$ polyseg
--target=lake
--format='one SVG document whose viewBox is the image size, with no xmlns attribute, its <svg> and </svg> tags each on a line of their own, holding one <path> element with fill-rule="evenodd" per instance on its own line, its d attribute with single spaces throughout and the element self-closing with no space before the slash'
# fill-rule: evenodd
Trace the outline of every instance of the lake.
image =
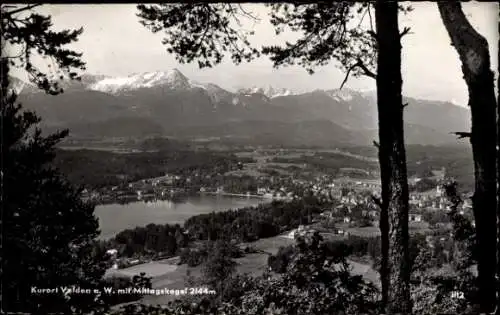
<svg viewBox="0 0 500 315">
<path fill-rule="evenodd" d="M 147 225 L 151 223 L 158 224 L 182 224 L 191 217 L 196 215 L 209 213 L 214 211 L 218 212 L 257 205 L 263 203 L 269 202 L 269 200 L 258 198 L 254 198 L 214 195 L 199 195 L 185 198 L 182 202 L 162 201 L 157 201 L 143 202 L 145 201 L 132 202 L 124 205 L 118 204 L 112 204 L 96 206 L 95 213 L 99 220 L 101 233 L 100 239 L 108 239 L 112 237 L 123 230 Z"/>
</svg>

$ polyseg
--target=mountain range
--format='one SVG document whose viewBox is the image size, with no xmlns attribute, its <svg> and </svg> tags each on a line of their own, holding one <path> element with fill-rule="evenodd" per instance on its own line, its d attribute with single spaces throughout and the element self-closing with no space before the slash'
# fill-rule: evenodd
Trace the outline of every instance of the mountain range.
<svg viewBox="0 0 500 315">
<path fill-rule="evenodd" d="M 48 95 L 25 83 L 17 81 L 13 84 L 19 92 L 19 100 L 25 108 L 36 111 L 42 118 L 43 126 L 46 130 L 68 128 L 72 138 L 95 137 L 133 137 L 166 136 L 184 139 L 232 139 L 257 144 L 320 145 L 335 145 L 342 144 L 367 145 L 377 138 L 377 120 L 376 97 L 375 92 L 363 92 L 347 89 L 316 90 L 304 93 L 297 93 L 286 89 L 250 87 L 232 92 L 212 83 L 200 83 L 189 79 L 177 69 L 167 71 L 148 72 L 121 77 L 94 75 L 83 75 L 81 81 L 63 82 L 64 93 L 56 96 Z M 470 115 L 468 109 L 448 102 L 432 101 L 405 97 L 405 137 L 408 144 L 436 145 L 457 143 L 456 138 L 449 132 L 470 130 Z"/>
</svg>

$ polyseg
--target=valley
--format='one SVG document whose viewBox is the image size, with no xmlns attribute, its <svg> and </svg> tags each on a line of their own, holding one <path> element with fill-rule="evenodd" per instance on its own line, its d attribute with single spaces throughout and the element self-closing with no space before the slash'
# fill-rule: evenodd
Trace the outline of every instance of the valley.
<svg viewBox="0 0 500 315">
<path fill-rule="evenodd" d="M 316 90 L 304 93 L 294 93 L 288 90 L 253 88 L 232 92 L 210 83 L 192 82 L 177 69 L 132 75 L 127 77 L 109 77 L 85 75 L 81 82 L 66 83 L 65 92 L 57 97 L 43 94 L 25 83 L 18 100 L 28 109 L 35 110 L 42 118 L 45 132 L 66 128 L 70 129 L 70 139 L 97 138 L 135 137 L 142 138 L 158 136 L 187 140 L 202 141 L 207 138 L 239 144 L 248 143 L 255 145 L 315 146 L 328 147 L 343 145 L 371 145 L 372 141 L 378 138 L 376 119 L 376 102 L 373 92 L 361 92 L 349 89 Z M 469 111 L 452 103 L 406 98 L 408 105 L 405 110 L 405 135 L 407 144 L 436 145 L 457 144 L 456 137 L 449 133 L 470 129 Z"/>
<path fill-rule="evenodd" d="M 210 246 L 230 241 L 227 245 L 234 250 L 235 273 L 259 276 L 268 271 L 278 278 L 283 274 L 272 260 L 285 259 L 282 252 L 296 242 L 295 237 L 317 232 L 330 244 L 348 244 L 355 249 L 348 262 L 352 272 L 377 285 L 379 281 L 375 263 L 377 259 L 378 209 L 370 197 L 380 193 L 380 176 L 377 150 L 372 144 L 378 137 L 376 118 L 376 104 L 373 93 L 347 89 L 318 90 L 302 93 L 270 88 L 250 88 L 231 92 L 213 84 L 193 82 L 177 70 L 163 72 L 145 73 L 122 78 L 85 76 L 81 83 L 70 83 L 61 96 L 54 97 L 24 88 L 19 98 L 27 109 L 35 110 L 42 118 L 41 128 L 45 134 L 68 128 L 71 135 L 59 144 L 52 165 L 68 178 L 70 183 L 81 188 L 82 197 L 95 205 L 100 227 L 99 249 L 113 252 L 106 262 L 111 281 L 127 279 L 140 272 L 152 278 L 152 288 L 186 288 L 191 280 L 204 281 L 203 267 L 210 256 Z M 473 168 L 470 148 L 449 132 L 469 129 L 469 110 L 449 103 L 407 98 L 409 105 L 405 114 L 405 134 L 411 202 L 410 234 L 425 236 L 450 230 L 444 213 L 448 208 L 444 195 L 433 192 L 446 178 L 455 178 L 464 196 L 473 189 Z M 140 300 L 146 304 L 165 303 L 176 297 L 146 295 Z"/>
</svg>

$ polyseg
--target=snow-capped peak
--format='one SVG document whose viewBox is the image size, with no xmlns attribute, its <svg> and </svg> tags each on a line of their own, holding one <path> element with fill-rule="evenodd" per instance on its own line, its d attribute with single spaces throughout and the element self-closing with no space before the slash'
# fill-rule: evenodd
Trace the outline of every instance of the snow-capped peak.
<svg viewBox="0 0 500 315">
<path fill-rule="evenodd" d="M 183 75 L 178 69 L 173 69 L 168 71 L 163 71 L 149 72 L 120 77 L 108 77 L 93 84 L 88 88 L 94 90 L 111 93 L 117 93 L 122 91 L 131 90 L 142 88 L 149 88 L 157 86 L 167 86 L 174 89 L 186 89 L 191 88 L 188 78 Z"/>
<path fill-rule="evenodd" d="M 287 89 L 274 89 L 271 87 L 270 86 L 266 93 L 271 98 L 273 98 L 281 96 L 287 96 L 295 94 L 293 93 Z"/>
<path fill-rule="evenodd" d="M 231 93 L 230 93 L 217 85 L 212 83 L 202 83 L 195 81 L 189 81 L 189 85 L 190 84 L 192 88 L 199 88 L 205 90 L 205 91 L 210 97 L 214 103 L 214 104 L 219 102 L 224 98 L 225 98 L 229 97 Z"/>
<path fill-rule="evenodd" d="M 333 90 L 325 91 L 324 92 L 333 99 L 337 101 L 342 101 L 347 102 L 352 100 L 355 92 L 349 89 L 343 88 L 345 89 L 337 89 Z"/>
<path fill-rule="evenodd" d="M 237 91 L 241 94 L 247 95 L 256 94 L 261 94 L 269 98 L 273 98 L 281 96 L 293 95 L 294 93 L 287 89 L 281 88 L 275 88 L 271 86 L 269 86 L 266 88 L 259 87 L 245 88 L 240 89 Z"/>
</svg>

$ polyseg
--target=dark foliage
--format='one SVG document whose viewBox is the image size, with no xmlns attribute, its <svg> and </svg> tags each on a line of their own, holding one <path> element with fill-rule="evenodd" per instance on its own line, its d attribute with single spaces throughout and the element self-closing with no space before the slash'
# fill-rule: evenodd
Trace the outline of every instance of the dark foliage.
<svg viewBox="0 0 500 315">
<path fill-rule="evenodd" d="M 269 256 L 268 261 L 268 265 L 271 269 L 274 272 L 279 273 L 283 273 L 285 272 L 288 265 L 289 264 L 294 253 L 294 248 L 293 246 L 290 246 L 286 247 L 281 247 L 276 254 L 277 255 Z"/>
<path fill-rule="evenodd" d="M 478 284 L 476 275 L 472 272 L 472 268 L 477 262 L 478 253 L 475 244 L 475 232 L 471 221 L 458 212 L 458 207 L 462 201 L 457 191 L 457 184 L 453 182 L 447 182 L 444 187 L 451 206 L 451 210 L 448 215 L 453 227 L 451 238 L 449 233 L 439 235 L 434 244 L 434 248 L 425 247 L 426 242 L 422 241 L 414 248 L 417 252 L 413 269 L 413 277 L 412 298 L 414 302 L 414 310 L 422 314 L 450 313 L 459 314 L 479 314 L 478 303 Z M 452 292 L 459 292 L 463 294 L 463 298 L 452 297 Z M 443 249 L 449 253 L 447 258 L 443 257 Z M 449 239 L 444 242 L 440 239 Z"/>
<path fill-rule="evenodd" d="M 312 314 L 330 314 L 334 315 L 347 314 L 378 314 L 379 310 L 376 301 L 376 290 L 374 286 L 362 280 L 361 276 L 354 276 L 350 274 L 346 258 L 350 251 L 345 245 L 331 246 L 326 246 L 320 236 L 316 234 L 307 236 L 299 240 L 294 248 L 292 257 L 285 273 L 278 278 L 268 278 L 268 274 L 261 277 L 253 278 L 247 275 L 238 275 L 230 277 L 225 281 L 225 289 L 219 298 L 203 297 L 196 299 L 178 300 L 161 307 L 152 307 L 137 305 L 126 306 L 116 313 L 120 314 L 226 314 L 236 315 L 251 314 L 295 314 L 299 315 Z"/>
<path fill-rule="evenodd" d="M 154 33 L 164 31 L 166 36 L 161 43 L 167 46 L 168 53 L 174 53 L 177 60 L 181 63 L 190 63 L 196 59 L 200 68 L 211 67 L 221 62 L 226 52 L 230 54 L 233 61 L 237 64 L 244 60 L 250 61 L 259 54 L 257 50 L 251 47 L 246 37 L 253 33 L 237 30 L 232 23 L 249 14 L 232 4 L 172 4 L 144 5 L 138 5 L 140 22 Z"/>
<path fill-rule="evenodd" d="M 307 224 L 311 222 L 311 215 L 317 214 L 321 213 L 326 205 L 313 198 L 309 201 L 301 200 L 294 200 L 290 202 L 275 202 L 271 204 L 264 205 L 260 205 L 254 208 L 246 208 L 196 216 L 189 219 L 185 222 L 184 227 L 194 239 L 204 240 L 215 240 L 224 237 L 238 240 L 246 242 L 268 237 L 275 236 L 283 232 L 297 227 L 302 224 Z"/>
<path fill-rule="evenodd" d="M 16 97 L 8 91 L 8 72 L 4 71 L 2 79 L 2 102 L 1 106 L 3 151 L 2 168 L 2 223 L 4 227 L 2 241 L 4 250 L 10 254 L 2 259 L 3 308 L 4 310 L 29 312 L 58 312 L 77 313 L 95 309 L 99 303 L 95 299 L 95 294 L 74 294 L 69 298 L 62 293 L 60 287 L 75 286 L 86 289 L 93 289 L 98 285 L 104 272 L 103 253 L 95 251 L 94 242 L 99 233 L 97 220 L 93 213 L 95 207 L 82 201 L 79 192 L 63 177 L 50 166 L 55 152 L 54 146 L 68 133 L 62 132 L 45 137 L 41 137 L 41 131 L 35 127 L 40 120 L 33 112 L 23 111 L 20 105 L 15 104 Z M 33 294 L 31 288 L 60 288 L 56 294 Z M 2 59 L 2 69 L 7 70 L 6 60 Z"/>
<path fill-rule="evenodd" d="M 102 284 L 100 288 L 101 295 L 100 297 L 105 305 L 116 305 L 124 303 L 127 303 L 139 300 L 143 295 L 135 293 L 127 294 L 118 294 L 119 290 L 125 290 L 131 288 L 145 288 L 152 289 L 151 278 L 146 277 L 144 273 L 141 274 L 131 278 L 125 277 L 113 277 L 105 279 Z"/>
<path fill-rule="evenodd" d="M 270 17 L 277 35 L 288 29 L 295 32 L 302 32 L 304 36 L 293 43 L 287 43 L 285 47 L 272 46 L 263 48 L 262 53 L 269 56 L 275 66 L 298 63 L 303 66 L 311 73 L 314 66 L 324 65 L 333 59 L 339 61 L 342 68 L 356 76 L 365 75 L 375 78 L 375 74 L 370 70 L 375 68 L 375 39 L 373 32 L 364 32 L 358 27 L 349 27 L 350 22 L 360 23 L 366 17 L 373 27 L 369 5 L 343 2 L 331 4 L 272 4 Z M 173 54 L 180 63 L 188 63 L 197 61 L 200 68 L 211 67 L 220 63 L 226 52 L 230 52 L 232 61 L 237 64 L 244 60 L 249 61 L 260 55 L 259 49 L 253 48 L 247 37 L 254 32 L 241 30 L 241 18 L 252 21 L 259 19 L 240 5 L 228 4 L 162 4 L 160 5 L 138 5 L 138 15 L 142 24 L 154 33 L 162 31 L 166 36 L 162 43 L 167 47 L 167 51 Z"/>
<path fill-rule="evenodd" d="M 172 256 L 176 254 L 178 250 L 187 246 L 189 241 L 188 237 L 180 225 L 166 225 L 149 224 L 144 227 L 137 227 L 134 229 L 127 229 L 117 234 L 109 243 L 113 246 L 119 248 L 121 256 L 132 257 L 140 255 L 149 255 Z"/>
<path fill-rule="evenodd" d="M 437 181 L 427 178 L 423 178 L 412 186 L 410 186 L 410 190 L 412 191 L 419 192 L 424 192 L 435 189 L 438 183 L 437 182 Z"/>
<path fill-rule="evenodd" d="M 448 214 L 442 211 L 434 211 L 430 210 L 432 211 L 426 211 L 423 213 L 422 220 L 429 223 L 432 226 L 434 226 L 441 223 L 451 223 L 450 218 Z"/>
<path fill-rule="evenodd" d="M 75 42 L 82 33 L 84 29 L 53 31 L 51 17 L 32 12 L 33 8 L 40 6 L 42 4 L 24 4 L 12 6 L 2 6 L 1 12 L 2 46 L 2 59 L 8 60 L 9 66 L 25 70 L 29 76 L 29 80 L 47 93 L 54 95 L 63 91 L 58 82 L 64 79 L 80 79 L 77 70 L 85 70 L 85 63 L 79 58 L 83 55 L 66 48 L 65 45 Z M 40 56 L 48 62 L 54 64 L 56 68 L 51 68 L 51 74 L 43 73 L 33 62 L 33 57 Z M 4 45 L 8 45 L 10 51 L 17 52 L 12 55 L 4 55 Z"/>
<path fill-rule="evenodd" d="M 238 252 L 231 243 L 225 240 L 218 240 L 210 245 L 209 254 L 207 259 L 202 266 L 202 272 L 204 284 L 208 286 L 211 289 L 215 289 L 220 295 L 224 295 L 227 289 L 227 285 L 226 281 L 231 278 L 236 269 L 236 263 L 233 259 L 237 254 Z"/>
<path fill-rule="evenodd" d="M 163 176 L 168 173 L 184 176 L 206 175 L 213 176 L 237 168 L 238 159 L 232 156 L 200 151 L 171 151 L 128 153 L 124 154 L 93 150 L 59 150 L 53 165 L 67 176 L 72 183 L 91 189 L 122 185 L 143 179 Z M 190 186 L 179 180 L 176 185 L 180 187 Z"/>
<path fill-rule="evenodd" d="M 376 44 L 374 35 L 355 27 L 349 27 L 350 23 L 357 21 L 360 25 L 367 13 L 372 23 L 369 5 L 365 4 L 360 5 L 352 2 L 340 2 L 338 3 L 298 4 L 272 4 L 271 22 L 275 27 L 277 36 L 288 28 L 294 32 L 302 32 L 304 36 L 293 43 L 286 43 L 285 47 L 272 46 L 263 48 L 263 53 L 269 55 L 275 66 L 298 64 L 306 68 L 309 73 L 313 73 L 313 67 L 326 65 L 333 59 L 339 61 L 343 70 L 350 72 L 355 76 L 366 75 L 376 77 L 370 69 L 375 69 L 376 52 L 373 48 Z M 361 20 L 358 22 L 357 14 L 362 14 Z"/>
<path fill-rule="evenodd" d="M 350 256 L 354 259 L 359 258 L 370 257 L 375 264 L 376 269 L 380 258 L 380 237 L 365 237 L 349 236 L 348 239 L 335 241 L 324 241 L 325 246 L 331 250 L 344 246 L 349 249 Z M 292 259 L 291 259 L 296 252 L 294 245 L 280 248 L 276 255 L 270 256 L 268 260 L 268 266 L 271 267 L 272 271 L 278 273 L 286 273 L 287 267 Z"/>
<path fill-rule="evenodd" d="M 218 251 L 223 243 L 223 251 L 222 253 L 231 259 L 240 258 L 244 256 L 244 253 L 239 247 L 225 239 L 215 240 L 217 241 L 204 242 L 193 247 L 183 249 L 180 254 L 180 264 L 186 264 L 190 267 L 194 267 L 202 264 L 206 262 L 210 258 L 213 253 Z"/>
<path fill-rule="evenodd" d="M 205 261 L 209 254 L 208 249 L 206 246 L 201 246 L 197 248 L 185 248 L 180 251 L 180 263 L 185 264 L 186 264 L 190 267 L 194 267 L 200 265 Z"/>
</svg>

